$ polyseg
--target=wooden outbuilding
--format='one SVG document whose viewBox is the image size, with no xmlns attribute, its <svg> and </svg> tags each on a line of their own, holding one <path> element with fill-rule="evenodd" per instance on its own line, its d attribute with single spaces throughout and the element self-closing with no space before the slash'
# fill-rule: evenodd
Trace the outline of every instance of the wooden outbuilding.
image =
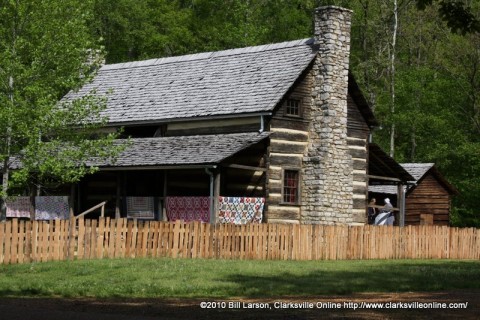
<svg viewBox="0 0 480 320">
<path fill-rule="evenodd" d="M 434 163 L 404 163 L 400 165 L 415 179 L 410 181 L 405 194 L 405 225 L 450 225 L 451 204 L 452 196 L 458 194 L 457 189 L 447 181 L 437 168 Z M 398 200 L 397 189 L 390 186 L 369 186 L 369 196 L 381 198 L 390 197 L 395 203 Z"/>
</svg>

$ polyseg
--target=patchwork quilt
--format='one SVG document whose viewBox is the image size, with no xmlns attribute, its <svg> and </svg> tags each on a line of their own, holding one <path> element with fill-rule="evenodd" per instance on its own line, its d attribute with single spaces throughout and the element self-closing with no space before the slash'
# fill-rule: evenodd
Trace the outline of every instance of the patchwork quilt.
<svg viewBox="0 0 480 320">
<path fill-rule="evenodd" d="M 30 197 L 26 196 L 21 196 L 17 197 L 12 197 L 7 199 L 6 204 L 6 216 L 12 218 L 30 218 L 30 213 L 32 206 L 30 201 Z"/>
<path fill-rule="evenodd" d="M 166 208 L 167 216 L 169 221 L 183 220 L 187 222 L 190 221 L 195 221 L 210 222 L 210 197 L 166 197 Z"/>
<path fill-rule="evenodd" d="M 39 220 L 69 219 L 69 196 L 36 196 L 35 199 L 35 219 Z"/>
<path fill-rule="evenodd" d="M 219 197 L 219 219 L 220 223 L 244 224 L 251 223 L 261 223 L 263 214 L 263 210 L 265 203 L 265 198 L 259 197 Z"/>
</svg>

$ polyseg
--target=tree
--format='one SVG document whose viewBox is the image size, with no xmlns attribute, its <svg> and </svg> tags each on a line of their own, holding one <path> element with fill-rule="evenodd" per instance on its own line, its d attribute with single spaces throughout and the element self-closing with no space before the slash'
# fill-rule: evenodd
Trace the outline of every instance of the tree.
<svg viewBox="0 0 480 320">
<path fill-rule="evenodd" d="M 331 1 L 278 0 L 130 0 L 96 0 L 94 32 L 102 37 L 107 51 L 107 62 L 112 63 L 193 53 L 228 49 L 297 39 L 311 36 L 311 16 L 315 6 L 333 2 Z M 332 1 L 340 6 L 349 1 Z"/>
<path fill-rule="evenodd" d="M 400 162 L 434 162 L 443 174 L 461 192 L 453 200 L 452 224 L 456 226 L 480 226 L 478 197 L 480 182 L 478 175 L 480 169 L 479 118 L 480 69 L 478 32 L 452 32 L 451 27 L 439 13 L 440 1 L 432 1 L 421 11 L 415 5 L 417 1 L 399 1 L 398 32 L 395 60 L 395 114 L 391 112 L 392 99 L 389 88 L 391 74 L 389 66 L 392 12 L 390 8 L 393 1 L 375 0 L 359 0 L 353 8 L 355 14 L 352 26 L 352 43 L 351 66 L 375 110 L 375 114 L 382 126 L 374 131 L 374 141 L 387 150 L 391 143 L 391 126 L 395 124 L 395 159 Z M 478 20 L 479 2 L 464 1 L 472 15 Z"/>
<path fill-rule="evenodd" d="M 450 94 L 456 98 L 450 100 L 448 107 L 452 110 L 451 122 L 455 123 L 455 141 L 446 152 L 444 168 L 452 173 L 452 180 L 460 191 L 460 196 L 455 199 L 454 222 L 459 226 L 480 226 L 480 199 L 478 195 L 480 191 L 480 69 L 480 33 L 472 33 L 461 36 L 456 34 L 450 34 L 446 45 L 442 47 L 440 52 L 442 59 L 437 61 L 442 67 L 442 72 L 450 81 Z M 480 9 L 479 4 L 476 9 Z"/>
<path fill-rule="evenodd" d="M 92 25 L 93 32 L 101 37 L 107 50 L 106 61 L 112 63 L 185 54 L 194 51 L 198 42 L 192 35 L 194 28 L 191 8 L 181 6 L 181 1 L 172 0 L 96 0 L 94 8 L 94 21 Z"/>
<path fill-rule="evenodd" d="M 472 8 L 466 2 L 470 1 L 446 0 L 435 0 L 438 6 L 438 12 L 439 14 L 453 32 L 459 32 L 463 34 L 470 33 L 480 32 L 480 20 L 473 12 Z M 425 10 L 427 6 L 433 5 L 434 0 L 416 0 L 417 8 L 421 10 Z"/>
<path fill-rule="evenodd" d="M 105 104 L 104 98 L 91 95 L 76 101 L 58 102 L 69 90 L 77 88 L 88 79 L 99 63 L 99 44 L 92 38 L 89 26 L 92 15 L 92 1 L 76 0 L 61 1 L 45 0 L 20 1 L 16 0 L 0 0 L 0 153 L 2 180 L 2 188 L 0 198 L 2 209 L 1 219 L 5 217 L 5 199 L 19 187 L 31 186 L 45 181 L 74 182 L 85 174 L 97 170 L 87 166 L 84 162 L 92 157 L 104 157 L 113 156 L 120 150 L 112 144 L 115 134 L 99 135 L 97 139 L 90 139 L 93 133 L 105 120 L 100 117 L 100 113 Z"/>
</svg>

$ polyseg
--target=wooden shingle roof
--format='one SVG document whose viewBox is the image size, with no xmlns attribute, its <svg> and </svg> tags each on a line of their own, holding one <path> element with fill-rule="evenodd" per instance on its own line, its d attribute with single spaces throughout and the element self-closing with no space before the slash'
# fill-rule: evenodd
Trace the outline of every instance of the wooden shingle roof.
<svg viewBox="0 0 480 320">
<path fill-rule="evenodd" d="M 404 163 L 400 164 L 416 179 L 416 184 L 420 183 L 423 178 L 428 174 L 426 173 L 431 173 L 443 186 L 450 194 L 458 194 L 459 192 L 453 185 L 448 182 L 442 174 L 438 170 L 434 163 Z M 416 187 L 415 184 L 412 189 Z"/>
<path fill-rule="evenodd" d="M 458 190 L 445 179 L 440 173 L 436 167 L 434 163 L 402 163 L 401 166 L 415 179 L 408 181 L 411 185 L 407 186 L 407 191 L 409 191 L 415 187 L 426 175 L 429 172 L 433 172 L 432 173 L 444 186 L 449 193 L 454 194 L 458 194 Z M 369 191 L 371 192 L 389 194 L 397 194 L 397 187 L 389 185 L 369 185 Z"/>
<path fill-rule="evenodd" d="M 405 182 L 412 181 L 414 179 L 407 170 L 398 163 L 391 157 L 382 150 L 381 147 L 374 143 L 370 143 L 368 157 L 369 155 L 368 167 L 369 165 L 368 171 L 370 176 L 386 177 L 398 179 L 398 181 Z M 376 179 L 370 179 L 371 181 Z"/>
<path fill-rule="evenodd" d="M 107 107 L 103 114 L 109 118 L 110 124 L 122 124 L 147 122 L 170 121 L 174 119 L 186 119 L 255 113 L 271 112 L 316 55 L 312 38 L 294 41 L 237 49 L 142 61 L 107 65 L 102 67 L 92 81 L 76 93 L 71 92 L 64 99 L 70 99 L 86 94 L 95 90 L 97 94 L 108 96 Z"/>
<path fill-rule="evenodd" d="M 415 181 L 417 181 L 423 177 L 434 165 L 434 163 L 401 163 L 402 167 L 410 173 L 415 179 Z"/>
<path fill-rule="evenodd" d="M 257 132 L 249 133 L 222 134 L 210 135 L 184 136 L 149 138 L 139 138 L 127 140 L 118 139 L 116 143 L 127 143 L 128 147 L 122 152 L 114 163 L 106 161 L 95 160 L 89 163 L 90 166 L 123 168 L 130 167 L 169 166 L 208 165 L 218 164 L 227 158 L 261 141 L 269 136 L 268 132 L 259 133 Z"/>
</svg>

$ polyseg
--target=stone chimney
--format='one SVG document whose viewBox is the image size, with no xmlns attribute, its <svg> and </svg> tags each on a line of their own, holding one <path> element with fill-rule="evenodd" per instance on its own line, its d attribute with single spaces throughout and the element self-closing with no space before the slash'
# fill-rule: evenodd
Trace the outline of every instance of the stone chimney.
<svg viewBox="0 0 480 320">
<path fill-rule="evenodd" d="M 342 224 L 355 222 L 352 215 L 353 199 L 353 166 L 347 143 L 347 104 L 351 17 L 352 11 L 332 5 L 315 9 L 315 43 L 318 53 L 313 65 L 312 106 L 312 113 L 309 131 L 309 140 L 308 149 L 304 158 L 304 169 L 302 177 L 302 223 Z"/>
</svg>

